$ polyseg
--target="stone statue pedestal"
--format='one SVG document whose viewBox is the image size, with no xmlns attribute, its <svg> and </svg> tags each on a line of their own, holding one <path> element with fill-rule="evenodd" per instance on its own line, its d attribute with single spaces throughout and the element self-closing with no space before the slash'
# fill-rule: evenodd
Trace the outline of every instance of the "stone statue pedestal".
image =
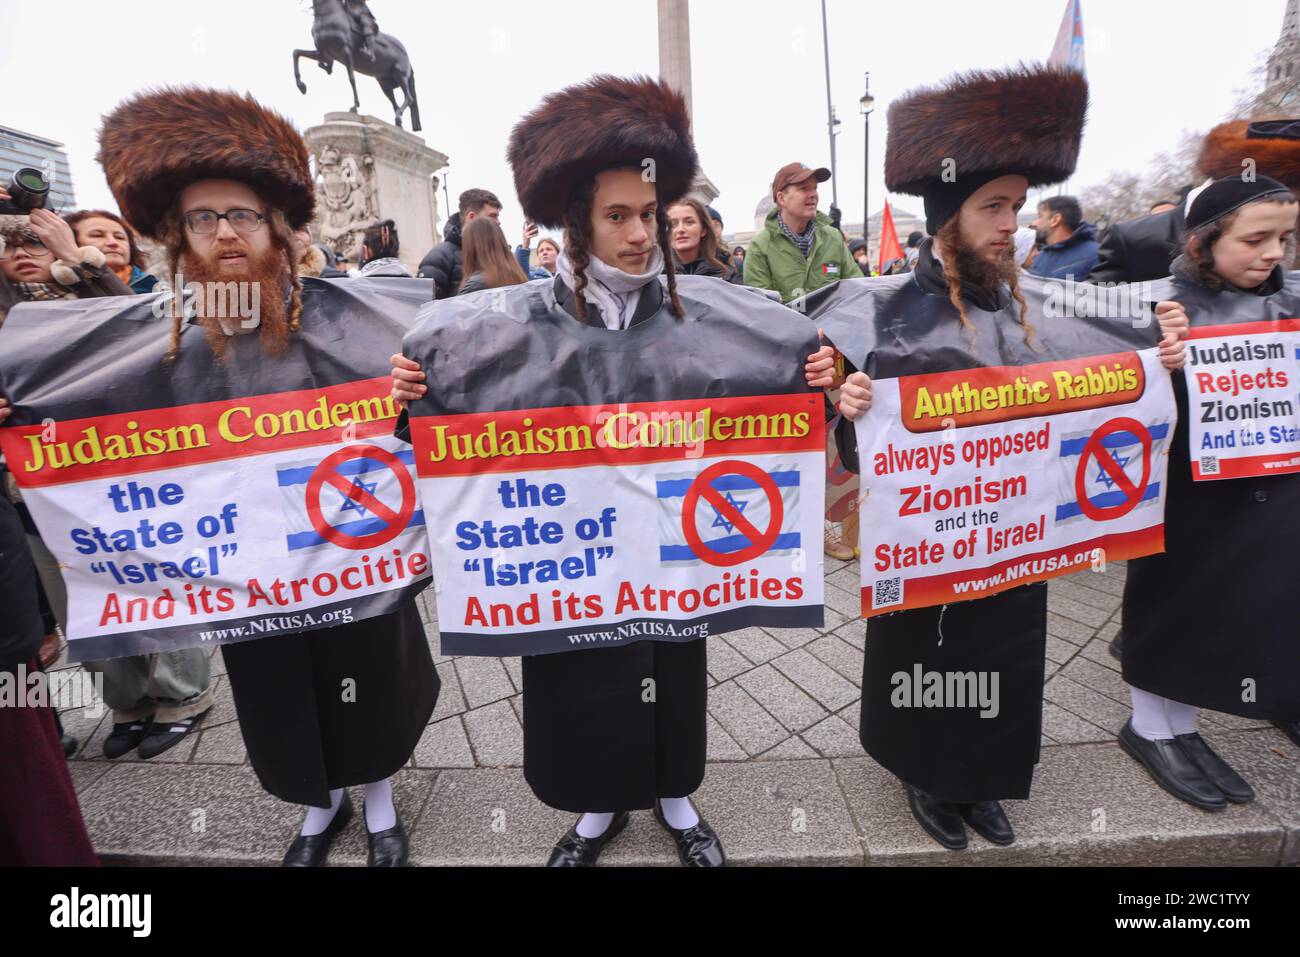
<svg viewBox="0 0 1300 957">
<path fill-rule="evenodd" d="M 395 222 L 400 242 L 399 257 L 414 273 L 421 259 L 440 238 L 436 173 L 447 166 L 448 156 L 428 146 L 421 137 L 371 116 L 346 112 L 327 112 L 323 123 L 303 132 L 314 165 L 317 193 L 316 215 L 311 228 L 313 241 L 324 243 L 354 267 L 364 230 L 378 220 L 391 219 Z"/>
</svg>

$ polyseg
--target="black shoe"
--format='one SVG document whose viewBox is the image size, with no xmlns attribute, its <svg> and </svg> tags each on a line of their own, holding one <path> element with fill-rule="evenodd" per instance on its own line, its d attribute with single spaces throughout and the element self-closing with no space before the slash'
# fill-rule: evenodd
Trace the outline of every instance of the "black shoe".
<svg viewBox="0 0 1300 957">
<path fill-rule="evenodd" d="M 1239 804 L 1249 803 L 1255 799 L 1253 788 L 1219 755 L 1211 749 L 1207 742 L 1197 733 L 1193 733 L 1174 736 L 1184 751 L 1209 780 L 1219 789 L 1227 800 Z"/>
<path fill-rule="evenodd" d="M 132 722 L 114 723 L 112 731 L 103 743 L 102 750 L 104 757 L 111 759 L 116 759 L 137 748 L 150 732 L 152 718 Z"/>
<path fill-rule="evenodd" d="M 695 825 L 681 830 L 672 827 L 663 816 L 659 801 L 655 800 L 654 815 L 659 824 L 674 838 L 682 865 L 690 867 L 725 867 L 725 855 L 719 838 L 707 822 L 701 816 Z"/>
<path fill-rule="evenodd" d="M 366 832 L 369 846 L 367 866 L 372 868 L 381 867 L 389 867 L 398 868 L 407 866 L 409 855 L 409 840 L 399 819 L 393 827 L 380 832 Z"/>
<path fill-rule="evenodd" d="M 210 709 L 192 717 L 161 724 L 153 724 L 148 734 L 139 744 L 139 756 L 146 760 L 154 757 L 176 746 L 199 725 Z"/>
<path fill-rule="evenodd" d="M 1208 810 L 1223 810 L 1227 803 L 1223 793 L 1204 773 L 1175 739 L 1150 741 L 1137 734 L 1130 719 L 1121 731 L 1118 740 L 1123 750 L 1146 767 L 1157 784 L 1169 793 L 1192 805 Z"/>
<path fill-rule="evenodd" d="M 570 829 L 555 845 L 546 864 L 547 867 L 585 867 L 594 866 L 605 846 L 625 828 L 629 819 L 628 811 L 616 813 L 604 833 L 595 838 L 584 838 L 577 833 L 576 826 Z"/>
<path fill-rule="evenodd" d="M 1290 721 L 1272 721 L 1273 725 L 1283 732 L 1297 747 L 1300 747 L 1300 720 L 1292 720 Z"/>
<path fill-rule="evenodd" d="M 77 752 L 79 745 L 78 739 L 65 733 L 61 737 L 61 746 L 66 758 L 70 758 Z"/>
<path fill-rule="evenodd" d="M 939 843 L 950 850 L 961 850 L 967 848 L 967 837 L 958 806 L 951 802 L 943 801 L 919 789 L 906 785 L 908 800 L 913 816 L 926 832 Z"/>
<path fill-rule="evenodd" d="M 345 829 L 352 819 L 354 812 L 350 796 L 345 791 L 339 807 L 329 825 L 321 834 L 310 836 L 298 835 L 291 844 L 283 860 L 282 866 L 307 868 L 323 866 L 335 837 Z"/>
<path fill-rule="evenodd" d="M 1109 652 L 1113 658 L 1122 662 L 1123 655 L 1122 652 L 1122 640 L 1123 634 L 1121 630 L 1110 642 L 1108 648 Z"/>
<path fill-rule="evenodd" d="M 957 805 L 961 818 L 979 834 L 989 841 L 1000 846 L 1008 846 L 1015 842 L 1014 832 L 999 801 L 985 801 L 972 804 L 961 804 Z"/>
</svg>

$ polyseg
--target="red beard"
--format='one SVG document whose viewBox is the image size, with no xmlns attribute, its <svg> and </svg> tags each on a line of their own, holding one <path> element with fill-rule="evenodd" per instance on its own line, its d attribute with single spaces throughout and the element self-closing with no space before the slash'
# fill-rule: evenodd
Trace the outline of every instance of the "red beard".
<svg viewBox="0 0 1300 957">
<path fill-rule="evenodd" d="M 290 278 L 288 260 L 283 250 L 274 244 L 262 254 L 255 253 L 240 239 L 215 243 L 207 255 L 200 255 L 189 249 L 181 257 L 181 267 L 187 286 L 196 282 L 203 291 L 202 315 L 196 320 L 205 329 L 209 345 L 219 361 L 225 362 L 230 338 L 225 332 L 217 315 L 207 315 L 208 303 L 217 304 L 229 325 L 236 325 L 250 318 L 257 319 L 257 333 L 266 352 L 273 357 L 282 354 L 287 346 L 289 334 L 289 317 L 285 294 Z M 236 251 L 248 256 L 244 268 L 237 270 L 221 269 L 220 255 Z M 248 304 L 253 289 L 257 292 L 255 317 L 240 316 L 240 303 Z M 243 294 L 226 295 L 228 283 L 246 284 Z"/>
</svg>

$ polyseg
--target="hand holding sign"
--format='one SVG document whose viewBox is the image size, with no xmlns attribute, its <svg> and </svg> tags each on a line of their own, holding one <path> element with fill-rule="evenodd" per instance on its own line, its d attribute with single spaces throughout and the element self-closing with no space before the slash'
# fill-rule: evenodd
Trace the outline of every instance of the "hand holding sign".
<svg viewBox="0 0 1300 957">
<path fill-rule="evenodd" d="M 864 373 L 856 372 L 848 377 L 841 391 L 840 408 L 841 413 L 850 421 L 856 421 L 866 414 L 872 406 L 873 400 L 871 379 Z"/>
<path fill-rule="evenodd" d="M 392 383 L 391 397 L 403 409 L 408 403 L 420 399 L 428 389 L 422 384 L 426 377 L 416 362 L 398 353 L 390 357 L 392 367 Z"/>
<path fill-rule="evenodd" d="M 1175 371 L 1183 368 L 1186 360 L 1184 340 L 1188 338 L 1190 325 L 1187 315 L 1181 303 L 1170 301 L 1158 303 L 1156 310 L 1156 315 L 1162 334 L 1159 352 L 1162 364 L 1167 370 Z"/>
<path fill-rule="evenodd" d="M 805 368 L 805 378 L 810 388 L 819 389 L 834 389 L 836 385 L 836 351 L 831 345 L 824 345 L 815 353 L 807 357 Z"/>
</svg>

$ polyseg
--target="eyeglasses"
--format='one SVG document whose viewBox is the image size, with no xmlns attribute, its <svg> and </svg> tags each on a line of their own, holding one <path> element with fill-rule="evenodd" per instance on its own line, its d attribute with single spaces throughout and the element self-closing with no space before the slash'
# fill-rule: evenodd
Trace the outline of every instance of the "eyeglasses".
<svg viewBox="0 0 1300 957">
<path fill-rule="evenodd" d="M 183 217 L 190 231 L 197 234 L 210 234 L 217 231 L 220 220 L 227 220 L 238 233 L 251 233 L 257 231 L 265 220 L 263 215 L 254 210 L 245 208 L 235 208 L 222 213 L 207 209 L 198 209 L 185 213 Z"/>
<path fill-rule="evenodd" d="M 0 260 L 11 260 L 20 249 L 24 251 L 32 258 L 43 258 L 52 254 L 41 240 L 33 238 L 24 238 L 15 243 L 9 243 L 0 237 Z"/>
</svg>

